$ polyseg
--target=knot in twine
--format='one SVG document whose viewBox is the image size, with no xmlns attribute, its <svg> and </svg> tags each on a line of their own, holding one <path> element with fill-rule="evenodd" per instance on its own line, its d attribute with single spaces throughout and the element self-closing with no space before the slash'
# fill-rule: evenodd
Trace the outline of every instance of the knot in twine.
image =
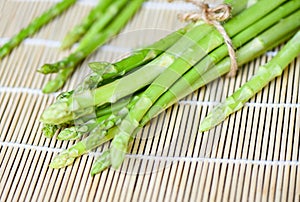
<svg viewBox="0 0 300 202">
<path fill-rule="evenodd" d="M 225 4 L 221 4 L 213 8 L 210 8 L 208 4 L 199 1 L 193 0 L 186 0 L 184 1 L 189 2 L 195 5 L 200 8 L 201 12 L 194 12 L 182 14 L 178 17 L 182 20 L 185 21 L 191 21 L 195 22 L 199 20 L 203 20 L 205 23 L 213 25 L 218 31 L 222 36 L 226 45 L 227 45 L 228 51 L 230 57 L 231 67 L 230 72 L 226 75 L 230 77 L 237 75 L 236 74 L 236 72 L 238 68 L 236 57 L 233 45 L 231 40 L 226 31 L 220 22 L 224 21 L 230 17 L 231 8 L 229 5 Z M 169 0 L 169 2 L 175 1 L 173 0 Z"/>
</svg>

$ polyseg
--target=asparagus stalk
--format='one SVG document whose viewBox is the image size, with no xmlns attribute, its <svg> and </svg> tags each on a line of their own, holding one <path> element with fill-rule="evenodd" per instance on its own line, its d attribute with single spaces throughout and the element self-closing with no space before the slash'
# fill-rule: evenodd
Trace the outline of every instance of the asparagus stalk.
<svg viewBox="0 0 300 202">
<path fill-rule="evenodd" d="M 200 63 L 188 72 L 179 80 L 166 92 L 159 98 L 143 118 L 139 125 L 143 126 L 156 116 L 179 100 L 196 90 L 222 75 L 228 73 L 230 69 L 230 59 L 227 57 L 215 65 L 210 67 L 207 71 L 202 74 L 196 73 L 202 69 L 206 69 L 206 64 Z M 248 62 L 272 48 L 278 45 L 290 37 L 290 33 L 294 33 L 294 31 L 300 28 L 300 22 L 296 20 L 300 18 L 300 14 L 299 10 L 279 22 L 249 42 L 237 51 L 237 61 L 239 66 L 240 66 Z"/>
<path fill-rule="evenodd" d="M 280 76 L 285 68 L 300 54 L 300 30 L 295 35 L 278 53 L 271 61 L 264 65 L 259 68 L 257 73 L 247 82 L 236 91 L 223 102 L 217 105 L 205 118 L 202 122 L 200 126 L 200 132 L 206 131 L 214 127 L 220 123 L 224 120 L 231 114 L 237 111 L 242 108 L 245 103 L 258 92 L 262 90 L 268 83 L 278 76 Z"/>
<path fill-rule="evenodd" d="M 186 26 L 170 34 L 156 42 L 151 45 L 144 48 L 133 51 L 133 52 L 130 56 L 126 57 L 119 61 L 113 64 L 101 63 L 103 62 L 97 63 L 99 62 L 92 63 L 93 67 L 102 69 L 104 65 L 105 66 L 110 65 L 110 66 L 112 70 L 111 71 L 101 75 L 101 77 L 105 80 L 113 78 L 120 76 L 122 76 L 126 73 L 149 62 L 158 56 L 174 44 L 186 33 L 190 31 L 194 27 L 199 25 L 199 23 L 191 23 Z"/>
<path fill-rule="evenodd" d="M 187 71 L 207 54 L 212 50 L 223 44 L 223 39 L 217 31 L 211 33 L 206 37 L 205 37 L 189 50 L 185 53 L 183 57 L 179 58 L 153 81 L 150 86 L 142 95 L 140 99 L 121 123 L 119 127 L 119 133 L 114 138 L 111 144 L 111 159 L 112 167 L 117 169 L 123 161 L 131 138 L 131 136 L 138 126 L 140 121 L 158 98 Z M 256 4 L 230 20 L 223 26 L 230 38 L 252 24 L 280 5 L 283 1 L 271 2 L 262 0 Z M 266 5 L 268 5 L 268 9 L 266 9 Z M 264 9 L 266 13 L 262 12 Z M 259 10 L 259 14 L 256 12 Z"/>
<path fill-rule="evenodd" d="M 130 56 L 126 57 L 121 60 L 114 63 L 100 62 L 95 62 L 89 63 L 89 67 L 93 70 L 92 74 L 84 80 L 81 86 L 82 89 L 92 89 L 101 86 L 110 82 L 118 77 L 122 76 L 131 70 L 139 67 L 142 65 L 147 63 L 152 60 L 158 56 L 182 37 L 182 35 L 197 25 L 194 23 L 192 23 L 168 35 L 164 38 L 147 47 L 134 51 Z"/>
<path fill-rule="evenodd" d="M 132 98 L 125 98 L 111 105 L 100 107 L 96 110 L 95 114 L 89 114 L 74 121 L 75 125 L 64 129 L 58 134 L 57 139 L 62 140 L 75 140 L 81 137 L 85 134 L 87 134 L 96 128 L 104 129 L 106 130 L 118 124 L 123 117 L 127 114 L 128 109 L 134 104 L 137 99 L 137 95 Z M 55 127 L 56 125 L 45 124 L 45 125 Z"/>
<path fill-rule="evenodd" d="M 43 69 L 53 69 L 51 68 L 57 69 L 58 66 L 59 72 L 57 73 L 57 77 L 47 83 L 43 90 L 44 93 L 49 93 L 54 92 L 61 88 L 74 71 L 76 66 L 85 58 L 89 55 L 99 47 L 105 43 L 119 32 L 137 11 L 144 1 L 145 0 L 132 0 L 118 15 L 114 20 L 106 29 L 90 38 L 82 41 L 78 48 L 71 55 L 59 62 L 52 64 L 46 64 L 38 71 L 45 72 L 49 71 Z"/>
<path fill-rule="evenodd" d="M 82 21 L 81 24 L 76 25 L 73 29 L 68 32 L 62 42 L 61 47 L 62 49 L 66 49 L 69 48 L 83 36 L 85 35 L 85 34 L 93 24 L 94 22 L 98 20 L 103 16 L 105 16 L 105 10 L 109 5 L 112 2 L 109 0 L 99 0 L 99 2 L 97 4 Z"/>
<path fill-rule="evenodd" d="M 28 26 L 22 29 L 6 43 L 1 47 L 0 48 L 0 60 L 8 54 L 26 38 L 32 35 L 42 28 L 41 27 L 48 23 L 54 18 L 59 15 L 71 6 L 77 1 L 75 0 L 62 0 L 62 1 L 56 4 L 52 7 L 47 10 L 39 16 L 32 21 Z"/>
</svg>

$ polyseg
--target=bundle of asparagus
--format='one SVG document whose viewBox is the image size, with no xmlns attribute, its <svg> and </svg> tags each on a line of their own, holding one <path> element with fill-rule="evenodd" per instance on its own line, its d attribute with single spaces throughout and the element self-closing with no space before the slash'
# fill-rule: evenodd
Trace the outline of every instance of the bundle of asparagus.
<svg viewBox="0 0 300 202">
<path fill-rule="evenodd" d="M 53 104 L 45 110 L 41 117 L 41 121 L 45 124 L 44 131 L 48 137 L 52 137 L 58 128 L 63 128 L 57 137 L 64 140 L 81 138 L 84 133 L 84 138 L 54 158 L 50 166 L 54 168 L 60 168 L 72 164 L 76 158 L 106 142 L 112 139 L 110 148 L 101 155 L 94 163 L 91 173 L 93 175 L 111 166 L 117 170 L 123 161 L 132 141 L 139 130 L 153 118 L 177 101 L 211 81 L 230 71 L 230 60 L 228 56 L 228 50 L 221 35 L 214 27 L 199 20 L 169 35 L 144 49 L 136 51 L 131 55 L 113 64 L 96 62 L 89 65 L 94 73 L 83 81 L 79 88 L 72 91 L 61 94 Z M 261 0 L 235 16 L 223 24 L 224 28 L 231 39 L 236 52 L 238 65 L 241 66 L 270 49 L 289 39 L 295 35 L 280 53 L 256 75 L 252 81 L 226 101 L 225 105 L 217 108 L 217 115 L 210 115 L 200 128 L 201 132 L 208 129 L 221 121 L 218 116 L 222 118 L 240 108 L 243 103 L 257 92 L 273 78 L 279 75 L 284 67 L 300 53 L 299 47 L 300 9 L 300 2 L 296 0 Z M 229 1 L 233 8 L 238 7 L 246 1 Z M 262 77 L 267 78 L 262 81 Z"/>
</svg>

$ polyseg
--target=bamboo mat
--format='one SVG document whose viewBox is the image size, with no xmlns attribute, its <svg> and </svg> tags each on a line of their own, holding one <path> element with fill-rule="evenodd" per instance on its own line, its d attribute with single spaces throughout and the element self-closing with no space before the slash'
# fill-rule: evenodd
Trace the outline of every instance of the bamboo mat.
<svg viewBox="0 0 300 202">
<path fill-rule="evenodd" d="M 300 56 L 284 71 L 283 75 L 272 82 L 246 104 L 244 108 L 233 115 L 222 124 L 209 132 L 202 134 L 197 133 L 199 122 L 215 104 L 222 100 L 250 78 L 260 65 L 271 59 L 277 48 L 241 68 L 236 78 L 220 78 L 190 95 L 172 107 L 145 127 L 135 140 L 132 150 L 119 170 L 109 169 L 92 178 L 89 174 L 93 161 L 109 144 L 102 147 L 80 158 L 71 166 L 64 169 L 54 170 L 48 167 L 51 160 L 59 152 L 75 143 L 74 141 L 60 141 L 43 137 L 38 119 L 44 109 L 54 101 L 56 94 L 44 95 L 40 90 L 51 77 L 38 74 L 35 70 L 44 63 L 56 61 L 67 55 L 68 51 L 63 52 L 59 50 L 59 44 L 67 30 L 79 22 L 95 4 L 96 0 L 81 0 L 67 12 L 49 24 L 31 38 L 26 41 L 0 62 L 0 201 L 176 201 L 300 201 L 300 86 Z M 171 5 L 162 0 L 149 0 L 118 37 L 108 43 L 91 56 L 81 65 L 63 90 L 73 89 L 90 72 L 87 67 L 87 63 L 93 61 L 114 61 L 128 53 L 131 49 L 150 43 L 184 25 L 176 19 L 178 13 L 192 8 L 178 2 Z M 55 0 L 0 0 L 0 45 L 33 18 L 52 5 Z"/>
</svg>

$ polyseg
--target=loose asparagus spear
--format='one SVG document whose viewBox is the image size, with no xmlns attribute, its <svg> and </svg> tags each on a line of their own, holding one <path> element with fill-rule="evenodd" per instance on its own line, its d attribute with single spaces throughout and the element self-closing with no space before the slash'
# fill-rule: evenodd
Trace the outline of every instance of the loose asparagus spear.
<svg viewBox="0 0 300 202">
<path fill-rule="evenodd" d="M 201 62 L 196 65 L 179 80 L 166 92 L 159 98 L 143 118 L 140 125 L 145 125 L 151 119 L 156 116 L 179 100 L 211 81 L 228 72 L 230 68 L 230 62 L 227 58 L 218 63 L 216 59 L 220 57 L 213 52 L 208 56 L 209 58 L 211 54 L 216 55 L 214 60 L 210 59 L 209 61 L 214 61 L 215 63 L 205 62 Z M 237 51 L 237 61 L 239 66 L 243 65 L 272 47 L 274 47 L 288 38 L 290 33 L 292 33 L 300 27 L 300 21 L 296 21 L 300 16 L 300 12 L 297 11 L 279 22 L 252 40 Z M 277 18 L 273 15 L 282 15 L 286 9 L 292 8 L 292 6 L 297 6 L 291 1 L 284 5 L 277 11 L 272 12 L 267 18 Z M 254 27 L 261 26 L 260 22 L 257 22 Z M 213 65 L 217 63 L 216 66 Z"/>
<path fill-rule="evenodd" d="M 262 89 L 271 81 L 276 77 L 282 74 L 283 70 L 300 54 L 300 30 L 295 35 L 278 53 L 271 61 L 264 65 L 259 68 L 257 73 L 247 82 L 236 91 L 223 102 L 217 105 L 205 118 L 202 122 L 200 126 L 200 132 L 206 131 L 214 127 L 220 123 L 224 120 L 231 114 L 237 111 L 242 108 L 245 103 L 258 92 Z"/>
<path fill-rule="evenodd" d="M 95 7 L 89 12 L 88 16 L 87 16 L 83 19 L 81 24 L 76 25 L 73 29 L 68 32 L 62 42 L 61 47 L 62 49 L 66 49 L 69 48 L 83 36 L 87 32 L 94 22 L 98 20 L 103 16 L 105 15 L 105 10 L 109 5 L 112 2 L 109 0 L 99 0 L 99 1 Z"/>
<path fill-rule="evenodd" d="M 73 72 L 78 64 L 89 55 L 99 47 L 105 43 L 119 32 L 131 18 L 136 12 L 140 7 L 145 0 L 132 0 L 118 15 L 109 26 L 108 26 L 100 33 L 98 33 L 88 40 L 87 39 L 81 42 L 81 44 L 70 56 L 66 58 L 61 61 L 54 64 L 47 64 L 41 68 L 40 72 L 43 72 L 43 69 L 50 69 L 53 67 L 55 70 L 58 66 L 59 72 L 57 73 L 57 77 L 47 83 L 43 90 L 44 93 L 49 93 L 54 92 L 61 88 Z"/>
<path fill-rule="evenodd" d="M 131 138 L 131 136 L 138 126 L 140 121 L 158 98 L 187 71 L 213 49 L 221 45 L 223 41 L 223 39 L 217 31 L 211 33 L 206 37 L 205 37 L 189 50 L 185 53 L 184 57 L 179 58 L 169 67 L 156 78 L 151 84 L 149 88 L 145 90 L 140 99 L 121 123 L 119 127 L 119 133 L 114 138 L 111 144 L 111 159 L 112 167 L 117 169 L 123 161 Z M 230 20 L 223 26 L 230 38 L 252 24 L 280 5 L 284 1 L 267 1 L 262 0 L 256 4 Z M 266 13 L 261 12 L 264 8 Z M 268 9 L 265 9 L 267 5 Z M 259 14 L 256 12 L 259 10 Z"/>
<path fill-rule="evenodd" d="M 6 43 L 1 47 L 0 48 L 0 59 L 1 59 L 11 52 L 13 48 L 14 48 L 20 44 L 24 39 L 32 35 L 38 31 L 43 26 L 49 22 L 54 18 L 59 15 L 64 11 L 74 4 L 77 0 L 62 0 L 62 1 L 58 3 L 53 6 L 36 18 L 26 27 L 20 30 L 20 32 L 14 36 Z"/>
<path fill-rule="evenodd" d="M 87 32 L 80 41 L 79 44 L 74 53 L 70 54 L 69 56 L 62 60 L 52 64 L 46 64 L 41 67 L 38 71 L 45 74 L 58 72 L 61 69 L 67 68 L 74 65 L 74 64 L 78 64 L 82 59 L 82 57 L 85 57 L 92 52 L 98 47 L 98 44 L 93 41 L 94 43 L 92 47 L 90 47 L 91 43 L 91 40 L 95 40 L 96 36 L 103 32 L 105 27 L 113 18 L 117 16 L 118 12 L 120 12 L 125 4 L 127 0 L 119 0 L 109 4 L 112 4 L 105 11 L 105 15 L 103 16 L 93 24 Z"/>
</svg>

